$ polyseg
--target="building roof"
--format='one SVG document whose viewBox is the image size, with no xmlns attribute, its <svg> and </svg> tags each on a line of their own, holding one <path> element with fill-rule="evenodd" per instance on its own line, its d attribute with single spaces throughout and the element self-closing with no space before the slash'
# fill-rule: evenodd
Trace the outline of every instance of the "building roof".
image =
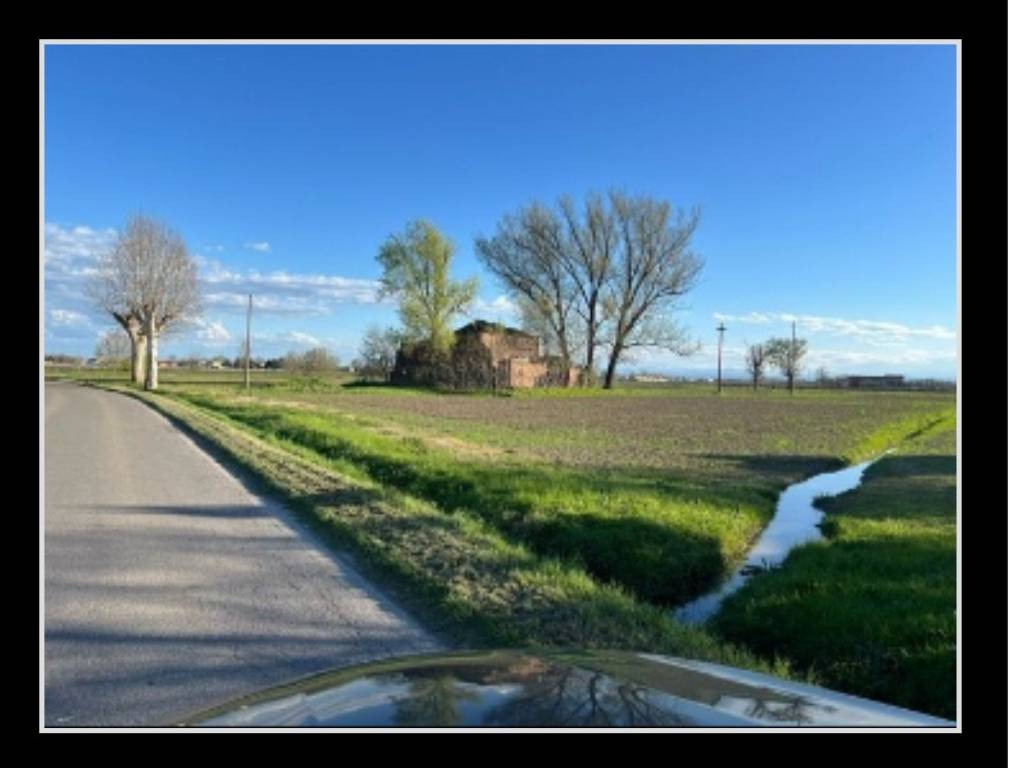
<svg viewBox="0 0 1024 768">
<path fill-rule="evenodd" d="M 499 332 L 512 335 L 528 336 L 533 337 L 533 335 L 518 329 L 500 324 L 478 319 L 469 323 L 455 331 L 456 334 L 470 333 Z"/>
</svg>

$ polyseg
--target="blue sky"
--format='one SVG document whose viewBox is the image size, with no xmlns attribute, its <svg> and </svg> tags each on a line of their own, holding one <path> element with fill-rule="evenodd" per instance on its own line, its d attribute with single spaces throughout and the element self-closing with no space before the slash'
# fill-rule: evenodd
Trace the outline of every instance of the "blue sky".
<svg viewBox="0 0 1024 768">
<path fill-rule="evenodd" d="M 244 295 L 256 293 L 254 354 L 273 355 L 322 343 L 350 362 L 368 325 L 397 323 L 395 309 L 376 300 L 377 248 L 414 218 L 428 218 L 456 243 L 455 273 L 482 278 L 482 293 L 472 315 L 515 322 L 507 296 L 483 271 L 473 252 L 474 237 L 492 234 L 499 219 L 530 202 L 617 188 L 703 211 L 694 245 L 707 261 L 703 277 L 677 316 L 706 349 L 686 360 L 662 352 L 640 355 L 632 368 L 677 373 L 704 372 L 714 366 L 717 320 L 726 321 L 726 369 L 741 370 L 743 344 L 788 332 L 790 318 L 809 341 L 811 370 L 953 377 L 956 371 L 956 51 L 948 46 L 629 46 L 81 46 L 47 45 L 45 52 L 45 350 L 89 356 L 110 322 L 88 304 L 80 288 L 94 260 L 133 211 L 158 216 L 179 231 L 200 260 L 207 307 L 205 316 L 161 344 L 162 354 L 236 354 L 245 329 Z"/>
</svg>

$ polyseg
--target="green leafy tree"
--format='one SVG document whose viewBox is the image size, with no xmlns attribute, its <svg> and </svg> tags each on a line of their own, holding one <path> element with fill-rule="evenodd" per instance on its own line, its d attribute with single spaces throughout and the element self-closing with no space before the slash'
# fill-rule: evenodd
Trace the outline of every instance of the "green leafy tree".
<svg viewBox="0 0 1024 768">
<path fill-rule="evenodd" d="M 419 220 L 409 225 L 401 236 L 392 235 L 381 248 L 377 258 L 384 271 L 381 280 L 380 296 L 396 296 L 399 300 L 399 311 L 407 339 L 425 341 L 435 353 L 447 353 L 454 340 L 450 326 L 453 319 L 466 310 L 476 295 L 478 285 L 475 278 L 460 282 L 451 279 L 450 270 L 454 249 L 453 243 L 427 221 Z"/>
</svg>

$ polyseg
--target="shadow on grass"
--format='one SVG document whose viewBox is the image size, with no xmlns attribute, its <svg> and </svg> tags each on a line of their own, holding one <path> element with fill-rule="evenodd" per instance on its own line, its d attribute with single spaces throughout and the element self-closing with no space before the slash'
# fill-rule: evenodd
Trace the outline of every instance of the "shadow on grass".
<svg viewBox="0 0 1024 768">
<path fill-rule="evenodd" d="M 886 457 L 871 467 L 868 471 L 867 477 L 899 477 L 956 476 L 956 455 L 895 455 Z"/>
<path fill-rule="evenodd" d="M 683 532 L 678 529 L 639 518 L 608 518 L 595 515 L 575 514 L 524 525 L 520 535 L 534 550 L 566 560 L 582 560 L 586 570 L 599 581 L 617 583 L 647 601 L 665 607 L 672 607 L 695 597 L 712 587 L 726 571 L 727 564 L 719 541 L 709 536 Z"/>
<path fill-rule="evenodd" d="M 797 482 L 817 474 L 839 470 L 846 465 L 836 456 L 816 455 L 762 455 L 706 453 L 700 457 L 718 463 L 724 466 L 769 477 L 777 478 L 787 483 Z"/>
<path fill-rule="evenodd" d="M 513 393 L 509 390 L 485 388 L 479 389 L 460 389 L 439 387 L 435 388 L 416 384 L 404 384 L 376 381 L 350 381 L 341 385 L 343 389 L 354 391 L 387 392 L 434 395 L 441 396 L 480 397 L 511 397 Z"/>
<path fill-rule="evenodd" d="M 388 382 L 355 380 L 343 383 L 341 388 L 355 390 L 390 390 L 397 389 L 398 385 L 392 384 Z M 404 387 L 404 389 L 414 389 L 411 387 Z"/>
<path fill-rule="evenodd" d="M 299 421 L 282 411 L 228 405 L 193 398 L 197 405 L 206 406 L 258 432 L 310 450 L 329 461 L 346 464 L 384 486 L 430 502 L 445 512 L 466 511 L 496 528 L 500 533 L 540 554 L 576 564 L 599 581 L 618 584 L 644 601 L 665 606 L 681 605 L 715 585 L 728 571 L 727 547 L 741 547 L 744 534 L 734 532 L 728 515 L 746 510 L 743 527 L 751 528 L 750 509 L 758 510 L 768 522 L 777 493 L 786 483 L 842 465 L 833 457 L 707 455 L 718 465 L 736 465 L 741 477 L 723 479 L 710 473 L 695 479 L 677 470 L 624 468 L 576 469 L 529 464 L 461 461 L 442 453 L 435 453 L 415 439 L 377 445 Z M 302 503 L 313 506 L 331 506 L 332 499 L 305 497 Z M 765 479 L 745 477 L 753 473 Z"/>
</svg>

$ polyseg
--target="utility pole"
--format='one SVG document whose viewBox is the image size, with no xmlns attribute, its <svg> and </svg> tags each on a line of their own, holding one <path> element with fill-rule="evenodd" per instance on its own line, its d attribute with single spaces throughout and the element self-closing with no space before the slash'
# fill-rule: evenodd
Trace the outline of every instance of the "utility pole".
<svg viewBox="0 0 1024 768">
<path fill-rule="evenodd" d="M 722 388 L 722 352 L 724 336 L 724 333 L 726 329 L 723 322 L 721 322 L 717 329 L 719 334 L 718 355 L 718 381 L 717 390 L 718 394 L 721 394 Z"/>
<path fill-rule="evenodd" d="M 246 332 L 245 359 L 245 387 L 247 394 L 250 388 L 250 354 L 251 350 L 250 343 L 251 316 L 252 312 L 252 294 L 250 293 L 248 297 L 247 327 Z"/>
</svg>

